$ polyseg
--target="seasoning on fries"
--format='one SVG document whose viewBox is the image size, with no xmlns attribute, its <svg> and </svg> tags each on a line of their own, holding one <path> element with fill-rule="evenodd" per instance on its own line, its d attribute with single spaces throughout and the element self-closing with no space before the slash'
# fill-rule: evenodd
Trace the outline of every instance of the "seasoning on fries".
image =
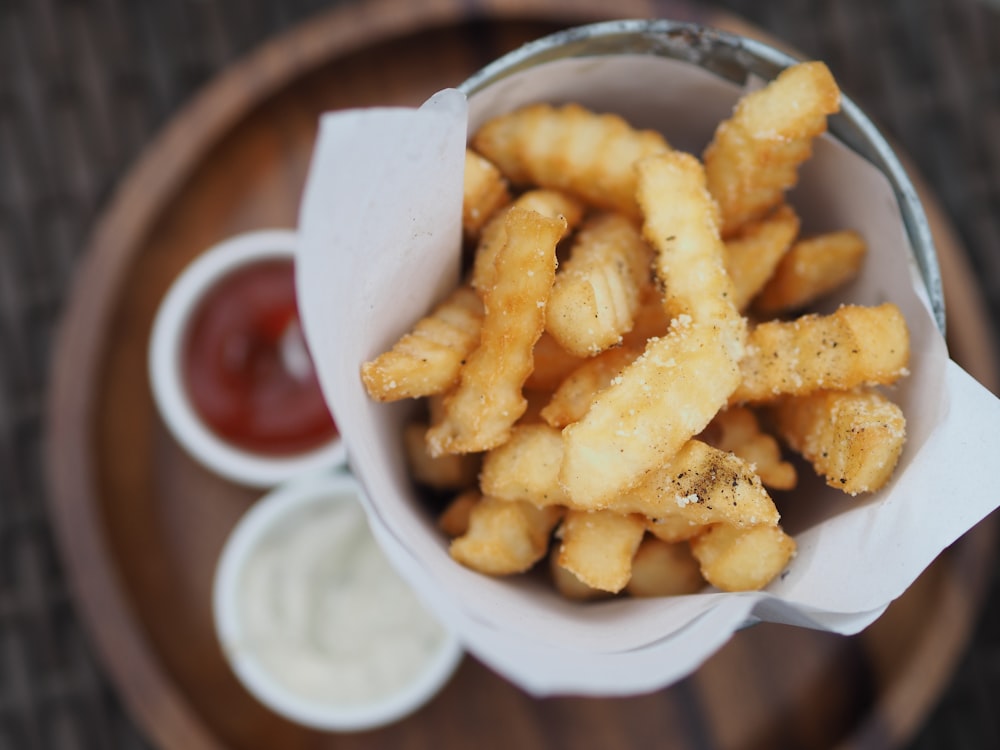
<svg viewBox="0 0 1000 750">
<path fill-rule="evenodd" d="M 430 424 L 415 420 L 406 430 L 407 455 L 416 482 L 454 496 L 438 520 L 455 560 L 486 575 L 515 575 L 545 560 L 555 590 L 577 602 L 621 596 L 684 595 L 709 585 L 728 592 L 763 588 L 786 568 L 796 552 L 795 540 L 783 530 L 773 495 L 797 487 L 797 471 L 784 452 L 795 451 L 831 485 L 850 495 L 878 490 L 891 476 L 905 441 L 905 417 L 881 390 L 907 374 L 910 334 L 896 305 L 845 305 L 825 316 L 804 309 L 859 274 L 865 255 L 865 240 L 849 228 L 806 239 L 785 194 L 840 101 L 838 88 L 824 64 L 802 63 L 786 70 L 764 89 L 745 95 L 717 130 L 702 159 L 672 149 L 663 133 L 635 129 L 618 115 L 592 112 L 576 104 L 533 104 L 492 119 L 472 137 L 466 163 L 464 237 L 474 254 L 467 280 L 387 352 L 362 367 L 363 384 L 376 401 L 430 396 Z"/>
</svg>

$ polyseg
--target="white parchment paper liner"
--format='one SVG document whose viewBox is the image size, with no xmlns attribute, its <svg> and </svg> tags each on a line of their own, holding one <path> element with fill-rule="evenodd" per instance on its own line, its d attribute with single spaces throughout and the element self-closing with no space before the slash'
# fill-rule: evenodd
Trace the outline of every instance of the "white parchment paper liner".
<svg viewBox="0 0 1000 750">
<path fill-rule="evenodd" d="M 867 626 L 949 545 L 999 504 L 988 463 L 997 455 L 1000 402 L 949 359 L 944 341 L 935 326 L 891 188 L 880 172 L 831 137 L 820 139 L 792 197 L 806 233 L 849 227 L 861 232 L 871 248 L 862 277 L 836 300 L 872 305 L 891 299 L 903 309 L 912 335 L 911 376 L 890 392 L 908 417 L 908 442 L 892 483 L 878 494 L 852 499 L 804 475 L 794 503 L 783 503 L 783 526 L 797 537 L 799 552 L 783 576 L 762 592 L 727 594 L 714 592 L 660 599 L 624 599 L 583 605 L 566 601 L 531 577 L 493 579 L 468 570 L 449 559 L 446 542 L 419 501 L 406 474 L 400 436 L 410 404 L 378 405 L 367 398 L 359 377 L 360 364 L 386 349 L 458 281 L 462 176 L 466 135 L 487 117 L 533 100 L 577 101 L 599 110 L 619 111 L 637 126 L 661 129 L 674 146 L 699 154 L 719 121 L 729 113 L 741 90 L 694 66 L 655 56 L 623 56 L 557 61 L 520 73 L 466 100 L 459 91 L 442 90 L 419 109 L 369 109 L 324 115 L 301 210 L 297 274 L 300 314 L 325 395 L 344 436 L 353 470 L 369 491 L 368 515 L 377 538 L 398 569 L 479 658 L 529 691 L 625 695 L 667 685 L 694 670 L 740 627 L 760 619 L 853 634 Z"/>
</svg>

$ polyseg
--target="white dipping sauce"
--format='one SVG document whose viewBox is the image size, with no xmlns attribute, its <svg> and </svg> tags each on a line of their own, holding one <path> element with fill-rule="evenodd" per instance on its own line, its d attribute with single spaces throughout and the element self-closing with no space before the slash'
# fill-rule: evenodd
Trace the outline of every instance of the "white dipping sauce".
<svg viewBox="0 0 1000 750">
<path fill-rule="evenodd" d="M 352 501 L 306 507 L 270 531 L 251 552 L 238 583 L 237 598 L 242 634 L 240 642 L 230 644 L 233 651 L 247 651 L 288 690 L 314 702 L 335 706 L 364 704 L 396 693 L 413 681 L 444 644 L 445 632 L 393 570 L 370 534 L 362 508 Z"/>
</svg>

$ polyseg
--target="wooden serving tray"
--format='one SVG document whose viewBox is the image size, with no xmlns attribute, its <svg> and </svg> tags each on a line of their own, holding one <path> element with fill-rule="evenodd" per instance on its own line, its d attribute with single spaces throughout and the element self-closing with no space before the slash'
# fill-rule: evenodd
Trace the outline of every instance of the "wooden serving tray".
<svg viewBox="0 0 1000 750">
<path fill-rule="evenodd" d="M 324 735 L 292 725 L 254 702 L 232 675 L 215 640 L 210 613 L 210 589 L 215 561 L 230 528 L 257 497 L 200 469 L 170 438 L 155 411 L 147 378 L 146 347 L 155 310 L 172 280 L 201 250 L 234 233 L 257 228 L 293 226 L 320 112 L 341 107 L 419 103 L 439 88 L 456 84 L 504 51 L 560 28 L 610 17 L 668 16 L 748 32 L 744 24 L 676 2 L 512 1 L 410 3 L 400 0 L 373 0 L 319 17 L 266 45 L 215 82 L 172 122 L 133 169 L 93 231 L 55 350 L 50 405 L 51 511 L 77 603 L 105 667 L 132 715 L 162 748 L 466 747 L 508 748 L 663 746 L 707 748 L 885 746 L 909 738 L 949 678 L 980 604 L 996 531 L 992 522 L 983 523 L 944 553 L 890 610 L 861 636 L 850 638 L 767 624 L 743 631 L 691 677 L 668 689 L 632 699 L 533 699 L 468 657 L 446 689 L 422 711 L 391 727 L 357 735 Z M 954 356 L 985 384 L 996 386 L 986 321 L 960 249 L 931 202 L 945 280 Z"/>
</svg>

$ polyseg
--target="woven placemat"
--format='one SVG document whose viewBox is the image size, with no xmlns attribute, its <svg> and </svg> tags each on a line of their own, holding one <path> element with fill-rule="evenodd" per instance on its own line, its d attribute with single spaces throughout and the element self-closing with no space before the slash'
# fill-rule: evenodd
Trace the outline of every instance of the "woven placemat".
<svg viewBox="0 0 1000 750">
<path fill-rule="evenodd" d="M 98 667 L 75 613 L 46 515 L 43 445 L 44 399 L 51 342 L 76 261 L 89 228 L 116 183 L 161 126 L 212 76 L 268 37 L 336 3 L 313 0 L 42 0 L 1 0 L 0 5 L 0 750 L 148 747 Z M 718 3 L 813 57 L 826 60 L 843 86 L 907 151 L 936 191 L 968 250 L 995 321 L 1000 321 L 1000 10 L 984 0 L 788 0 L 768 3 L 730 0 Z M 973 640 L 945 695 L 913 743 L 913 748 L 1000 748 L 1000 592 L 999 569 Z"/>
</svg>

